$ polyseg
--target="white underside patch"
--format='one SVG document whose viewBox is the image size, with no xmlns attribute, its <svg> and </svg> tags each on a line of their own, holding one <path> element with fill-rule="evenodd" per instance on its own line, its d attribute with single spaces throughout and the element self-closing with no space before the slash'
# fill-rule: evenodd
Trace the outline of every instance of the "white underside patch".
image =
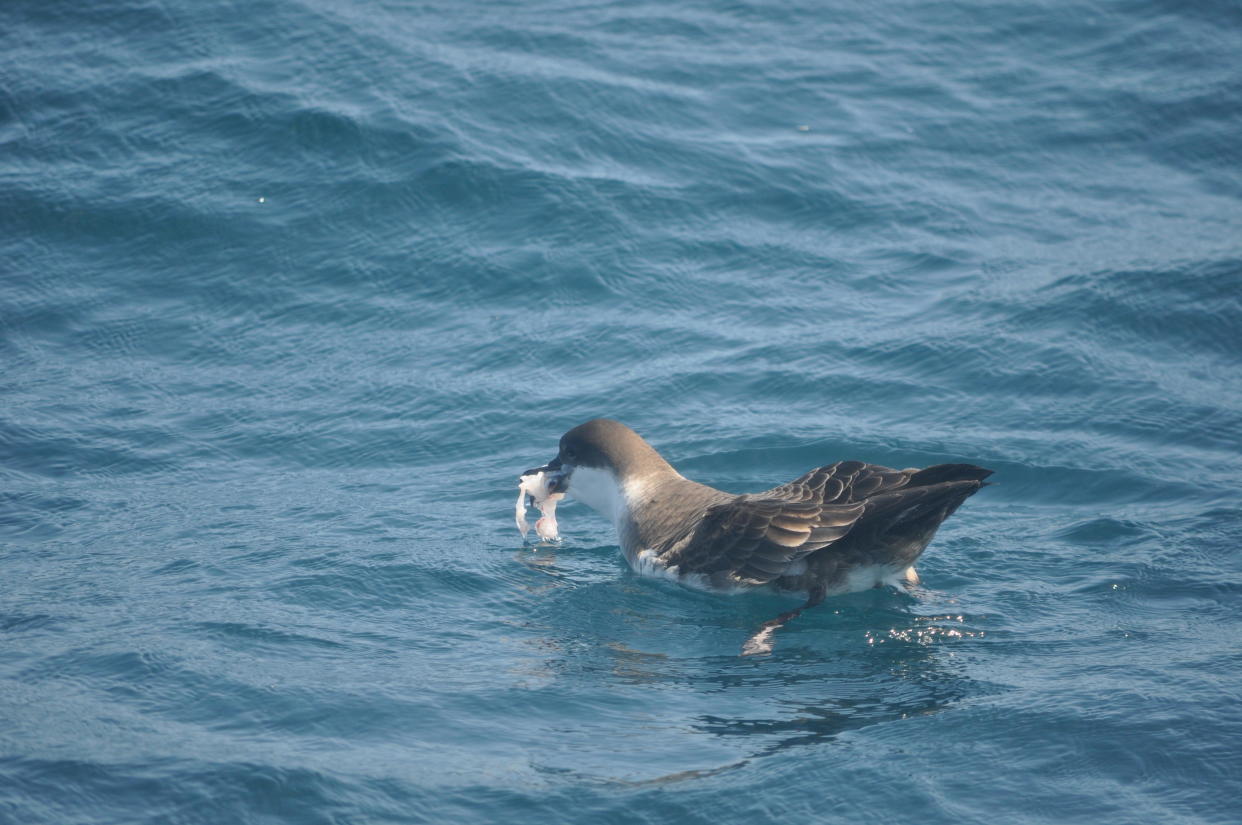
<svg viewBox="0 0 1242 825">
<path fill-rule="evenodd" d="M 682 574 L 678 565 L 668 566 L 661 562 L 653 550 L 645 549 L 638 553 L 630 562 L 631 568 L 639 575 L 646 577 L 671 580 L 696 589 L 720 593 L 737 593 L 754 588 L 739 584 L 734 586 L 720 587 L 713 585 L 706 575 L 692 573 Z M 900 588 L 904 582 L 917 583 L 917 576 L 912 567 L 896 567 L 885 565 L 868 565 L 851 570 L 843 582 L 829 590 L 826 595 L 830 596 L 863 591 L 879 586 L 891 586 Z M 805 571 L 805 562 L 800 562 L 800 573 Z"/>
<path fill-rule="evenodd" d="M 667 579 L 696 589 L 710 592 L 731 594 L 738 593 L 752 588 L 739 584 L 734 586 L 720 587 L 713 585 L 706 575 L 695 573 L 683 574 L 678 565 L 668 566 L 663 563 L 652 549 L 645 549 L 629 560 L 631 568 L 639 575 L 650 578 Z"/>
<path fill-rule="evenodd" d="M 906 579 L 906 571 L 911 568 L 886 565 L 868 565 L 855 568 L 848 573 L 842 585 L 832 590 L 829 594 L 837 594 L 863 591 L 880 586 L 888 586 L 899 587 Z"/>
</svg>

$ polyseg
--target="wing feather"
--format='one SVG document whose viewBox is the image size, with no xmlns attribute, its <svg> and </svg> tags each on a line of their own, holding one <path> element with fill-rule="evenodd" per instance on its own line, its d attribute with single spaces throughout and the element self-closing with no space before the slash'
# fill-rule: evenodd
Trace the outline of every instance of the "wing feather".
<svg viewBox="0 0 1242 825">
<path fill-rule="evenodd" d="M 791 482 L 757 494 L 740 496 L 709 508 L 694 532 L 661 555 L 670 565 L 678 565 L 684 573 L 694 572 L 725 577 L 747 584 L 764 584 L 784 575 L 791 565 L 847 536 L 864 513 L 866 499 L 906 487 L 915 471 L 898 470 L 856 461 L 844 461 L 814 469 Z"/>
<path fill-rule="evenodd" d="M 711 507 L 695 530 L 684 543 L 664 555 L 669 565 L 678 565 L 682 572 L 724 576 L 746 584 L 767 583 L 785 574 L 790 565 L 845 536 L 864 510 L 863 503 L 825 506 L 813 501 L 794 501 L 761 494 L 739 496 L 730 501 Z"/>
<path fill-rule="evenodd" d="M 669 566 L 677 565 L 683 573 L 699 573 L 744 584 L 766 584 L 790 573 L 790 566 L 839 541 L 842 549 L 860 541 L 879 540 L 873 532 L 900 529 L 912 518 L 919 515 L 911 529 L 925 530 L 921 517 L 922 509 L 942 520 L 964 498 L 979 487 L 990 471 L 970 465 L 939 465 L 921 470 L 901 470 L 855 461 L 844 461 L 814 469 L 791 482 L 761 493 L 738 496 L 710 507 L 692 531 L 658 553 Z"/>
</svg>

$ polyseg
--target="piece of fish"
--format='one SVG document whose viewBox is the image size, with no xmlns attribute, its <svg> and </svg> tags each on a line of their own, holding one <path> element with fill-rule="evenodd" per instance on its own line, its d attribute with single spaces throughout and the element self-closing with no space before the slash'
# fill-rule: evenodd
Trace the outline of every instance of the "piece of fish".
<svg viewBox="0 0 1242 825">
<path fill-rule="evenodd" d="M 564 498 L 564 492 L 551 492 L 553 483 L 547 472 L 540 471 L 526 474 L 519 478 L 519 491 L 515 511 L 517 526 L 524 539 L 530 529 L 525 517 L 525 511 L 528 506 L 536 506 L 541 514 L 535 525 L 536 534 L 543 540 L 555 540 L 559 538 L 555 512 L 557 503 Z"/>
</svg>

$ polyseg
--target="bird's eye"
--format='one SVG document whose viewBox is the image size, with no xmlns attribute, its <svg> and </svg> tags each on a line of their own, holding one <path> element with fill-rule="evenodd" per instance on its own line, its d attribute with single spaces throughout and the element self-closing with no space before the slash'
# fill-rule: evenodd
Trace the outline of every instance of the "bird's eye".
<svg viewBox="0 0 1242 825">
<path fill-rule="evenodd" d="M 571 462 L 576 461 L 576 453 L 571 449 L 567 449 L 565 452 L 565 458 Z"/>
</svg>

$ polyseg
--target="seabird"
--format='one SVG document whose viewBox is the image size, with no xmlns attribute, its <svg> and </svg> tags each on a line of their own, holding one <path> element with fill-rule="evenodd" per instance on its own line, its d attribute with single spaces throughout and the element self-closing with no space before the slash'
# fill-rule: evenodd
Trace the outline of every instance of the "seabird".
<svg viewBox="0 0 1242 825">
<path fill-rule="evenodd" d="M 980 489 L 992 471 L 969 464 L 940 464 L 921 469 L 898 470 L 857 461 L 842 461 L 817 468 L 792 481 L 763 492 L 735 495 L 686 479 L 636 432 L 619 422 L 601 417 L 575 427 L 561 437 L 556 459 L 523 475 L 546 472 L 550 491 L 569 493 L 614 523 L 628 564 L 640 574 L 669 576 L 685 583 L 716 589 L 769 587 L 808 594 L 807 603 L 763 625 L 743 648 L 743 653 L 768 652 L 775 629 L 828 596 L 917 579 L 913 566 L 941 523 L 967 498 Z"/>
</svg>

